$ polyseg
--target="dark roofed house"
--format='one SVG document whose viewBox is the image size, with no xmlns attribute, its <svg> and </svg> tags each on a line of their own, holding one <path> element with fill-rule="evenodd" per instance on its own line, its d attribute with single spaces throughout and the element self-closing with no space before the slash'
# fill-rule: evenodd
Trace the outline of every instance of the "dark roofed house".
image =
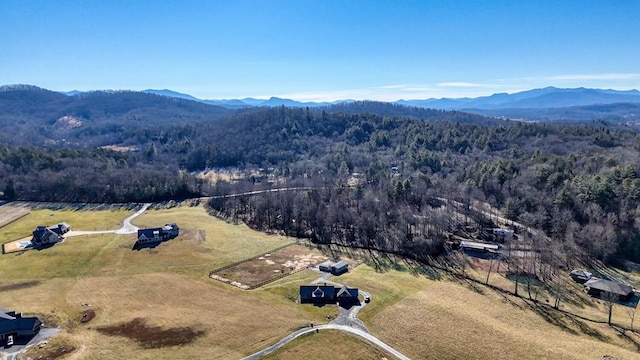
<svg viewBox="0 0 640 360">
<path fill-rule="evenodd" d="M 0 344 L 7 345 L 12 345 L 8 342 L 9 338 L 13 340 L 18 339 L 24 339 L 28 340 L 35 336 L 41 330 L 42 322 L 36 317 L 24 317 L 19 313 L 2 309 L 0 309 Z"/>
<path fill-rule="evenodd" d="M 329 286 L 325 284 L 326 285 L 300 285 L 300 304 L 313 304 L 317 306 L 321 306 L 331 304 L 338 304 L 339 306 L 347 308 L 353 305 L 359 304 L 359 290 L 356 288 L 351 288 L 344 285 L 340 287 Z"/>
<path fill-rule="evenodd" d="M 626 301 L 630 300 L 633 296 L 633 289 L 631 286 L 614 281 L 592 277 L 592 278 L 584 283 L 584 287 L 587 289 L 589 294 L 596 297 L 601 297 L 609 295 L 617 296 L 617 300 L 622 301 Z"/>
<path fill-rule="evenodd" d="M 179 235 L 179 227 L 175 223 L 171 224 L 167 224 L 160 228 L 138 229 L 138 238 L 137 243 L 142 244 L 153 242 L 160 242 L 172 239 Z"/>
<path fill-rule="evenodd" d="M 316 305 L 335 304 L 337 300 L 336 299 L 336 288 L 332 286 L 322 285 L 301 285 L 300 288 L 300 303 L 310 303 Z"/>
<path fill-rule="evenodd" d="M 339 261 L 331 266 L 330 270 L 333 275 L 340 275 L 348 271 L 348 265 L 349 264 L 344 261 Z"/>
<path fill-rule="evenodd" d="M 52 230 L 48 227 L 44 226 L 38 226 L 32 233 L 33 236 L 31 241 L 34 248 L 40 248 L 54 245 L 62 240 L 62 236 Z"/>
<path fill-rule="evenodd" d="M 59 235 L 62 235 L 70 231 L 70 227 L 68 223 L 64 222 L 62 222 L 55 225 L 50 226 L 47 228 Z"/>
<path fill-rule="evenodd" d="M 358 298 L 359 292 L 357 288 L 350 288 L 344 285 L 338 289 L 336 296 L 338 302 L 340 306 L 347 306 L 355 304 L 359 302 Z"/>
</svg>

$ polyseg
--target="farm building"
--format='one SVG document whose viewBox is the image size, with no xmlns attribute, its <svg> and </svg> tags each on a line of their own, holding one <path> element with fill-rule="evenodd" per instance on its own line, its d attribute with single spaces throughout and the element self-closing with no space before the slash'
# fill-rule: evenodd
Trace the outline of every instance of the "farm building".
<svg viewBox="0 0 640 360">
<path fill-rule="evenodd" d="M 19 313 L 2 309 L 0 309 L 0 344 L 7 346 L 11 345 L 15 339 L 29 339 L 36 335 L 40 330 L 42 323 L 37 317 L 24 317 Z"/>
<path fill-rule="evenodd" d="M 331 272 L 331 267 L 333 264 L 333 262 L 329 261 L 327 261 L 320 264 L 319 265 L 319 270 L 323 272 Z"/>
<path fill-rule="evenodd" d="M 484 243 L 465 241 L 460 241 L 459 248 L 464 251 L 486 252 L 493 253 L 497 253 L 499 249 L 499 245 Z"/>
<path fill-rule="evenodd" d="M 498 228 L 492 228 L 490 230 L 497 240 L 502 241 L 512 240 L 514 237 L 514 232 L 513 230 Z"/>
<path fill-rule="evenodd" d="M 330 271 L 333 275 L 340 275 L 347 272 L 348 270 L 348 263 L 347 263 L 343 261 L 339 261 L 331 266 Z"/>
<path fill-rule="evenodd" d="M 154 242 L 160 242 L 172 239 L 179 235 L 179 227 L 174 223 L 172 224 L 167 224 L 161 228 L 157 228 L 139 229 L 137 243 L 142 244 Z"/>
<path fill-rule="evenodd" d="M 634 294 L 631 286 L 614 281 L 592 277 L 591 279 L 585 282 L 584 285 L 590 295 L 601 298 L 611 294 L 620 301 L 627 301 L 631 299 Z"/>
<path fill-rule="evenodd" d="M 591 279 L 592 275 L 593 274 L 585 270 L 574 270 L 570 272 L 570 274 L 571 278 L 576 282 L 580 283 L 584 283 Z"/>
</svg>

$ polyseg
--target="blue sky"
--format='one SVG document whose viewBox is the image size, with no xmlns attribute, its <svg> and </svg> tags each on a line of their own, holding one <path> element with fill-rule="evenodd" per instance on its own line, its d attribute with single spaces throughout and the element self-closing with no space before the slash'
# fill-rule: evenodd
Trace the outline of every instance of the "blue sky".
<svg viewBox="0 0 640 360">
<path fill-rule="evenodd" d="M 157 0 L 65 1 L 0 0 L 0 84 L 31 84 L 58 91 L 108 89 L 170 89 L 207 99 L 279 96 L 307 101 L 346 99 L 398 100 L 489 95 L 498 92 L 513 92 L 547 86 L 640 89 L 640 27 L 638 20 L 640 1 L 382 1 L 319 0 L 315 1 Z"/>
</svg>

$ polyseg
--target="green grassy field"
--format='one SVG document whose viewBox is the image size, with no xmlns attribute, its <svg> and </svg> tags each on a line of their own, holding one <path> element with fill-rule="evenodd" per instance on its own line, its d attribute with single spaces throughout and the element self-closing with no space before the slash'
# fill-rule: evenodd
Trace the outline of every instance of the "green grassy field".
<svg viewBox="0 0 640 360">
<path fill-rule="evenodd" d="M 181 206 L 167 209 L 150 210 L 132 222 L 139 227 L 156 227 L 175 222 L 181 227 L 181 236 L 152 249 L 132 250 L 136 235 L 86 235 L 68 238 L 65 242 L 48 249 L 0 256 L 0 307 L 40 316 L 47 324 L 61 325 L 64 330 L 43 349 L 32 351 L 32 355 L 60 344 L 75 348 L 75 359 L 110 359 L 114 358 L 161 359 L 190 358 L 215 359 L 238 359 L 271 345 L 292 331 L 312 323 L 324 323 L 338 315 L 336 306 L 317 307 L 297 304 L 298 288 L 318 278 L 318 273 L 304 270 L 255 290 L 245 291 L 207 278 L 209 271 L 293 242 L 290 238 L 261 234 L 242 225 L 233 225 L 209 216 L 202 207 Z M 363 264 L 332 280 L 365 290 L 372 294 L 372 301 L 358 314 L 372 333 L 413 359 L 537 359 L 541 358 L 596 359 L 609 355 L 622 359 L 640 358 L 636 346 L 607 326 L 580 320 L 492 290 L 481 285 L 457 281 L 436 271 L 427 274 L 414 272 L 408 263 L 377 263 L 384 271 L 377 271 L 371 266 Z M 6 241 L 29 232 L 37 225 L 66 221 L 76 230 L 114 229 L 135 210 L 37 210 L 3 228 L 1 236 Z M 268 357 L 273 359 L 322 358 L 328 347 L 339 353 L 353 354 L 348 358 L 391 358 L 366 342 L 349 335 L 328 331 L 300 338 Z M 97 328 L 128 323 L 135 319 L 145 319 L 149 326 L 165 329 L 191 329 L 204 333 L 188 345 L 147 349 L 130 339 L 102 334 Z M 607 318 L 601 303 L 565 304 L 595 316 Z M 81 324 L 83 304 L 90 304 L 97 315 L 90 323 Z M 491 283 L 511 287 L 508 279 L 492 274 Z M 615 307 L 614 320 L 628 323 L 624 310 Z M 483 277 L 480 270 L 472 276 Z"/>
</svg>

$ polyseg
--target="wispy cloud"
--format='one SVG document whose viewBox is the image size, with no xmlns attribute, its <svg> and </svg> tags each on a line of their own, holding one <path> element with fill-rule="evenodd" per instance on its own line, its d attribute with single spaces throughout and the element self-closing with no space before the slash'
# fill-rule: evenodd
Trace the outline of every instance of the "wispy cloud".
<svg viewBox="0 0 640 360">
<path fill-rule="evenodd" d="M 566 81 L 593 81 L 602 80 L 606 81 L 615 80 L 635 80 L 640 79 L 640 73 L 607 73 L 603 74 L 576 74 L 562 75 L 552 76 L 548 78 L 549 80 Z"/>
</svg>

